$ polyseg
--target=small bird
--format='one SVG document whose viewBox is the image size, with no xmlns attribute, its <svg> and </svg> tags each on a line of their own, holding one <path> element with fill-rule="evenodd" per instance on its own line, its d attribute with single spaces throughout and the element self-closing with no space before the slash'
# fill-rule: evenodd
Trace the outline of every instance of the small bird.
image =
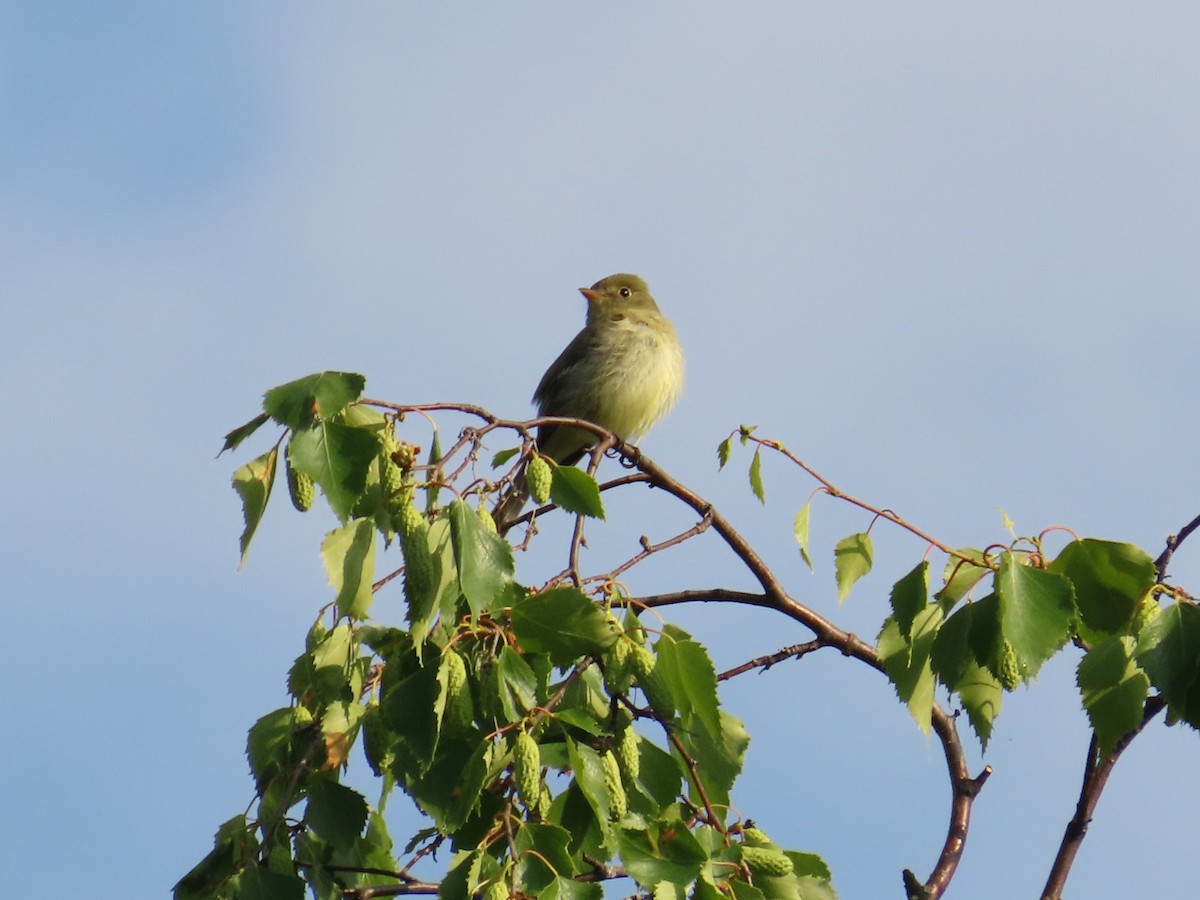
<svg viewBox="0 0 1200 900">
<path fill-rule="evenodd" d="M 673 324 L 660 312 L 643 279 L 633 274 L 613 274 L 580 291 L 588 302 L 586 325 L 548 368 L 532 396 L 540 416 L 557 416 L 585 419 L 613 432 L 624 441 L 636 441 L 670 410 L 682 391 L 685 359 Z M 574 465 L 599 440 L 594 433 L 571 426 L 547 425 L 538 429 L 537 449 L 560 465 Z M 518 516 L 528 497 L 524 488 L 515 488 L 499 505 L 494 517 L 502 530 Z"/>
</svg>

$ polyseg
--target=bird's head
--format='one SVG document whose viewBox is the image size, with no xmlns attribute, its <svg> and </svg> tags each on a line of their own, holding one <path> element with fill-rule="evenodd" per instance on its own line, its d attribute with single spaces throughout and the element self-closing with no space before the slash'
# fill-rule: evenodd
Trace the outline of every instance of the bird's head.
<svg viewBox="0 0 1200 900">
<path fill-rule="evenodd" d="M 580 288 L 580 292 L 588 301 L 588 322 L 611 317 L 625 312 L 644 311 L 653 311 L 657 312 L 658 308 L 644 280 L 637 275 L 621 273 L 611 275 L 597 282 L 589 288 Z"/>
</svg>

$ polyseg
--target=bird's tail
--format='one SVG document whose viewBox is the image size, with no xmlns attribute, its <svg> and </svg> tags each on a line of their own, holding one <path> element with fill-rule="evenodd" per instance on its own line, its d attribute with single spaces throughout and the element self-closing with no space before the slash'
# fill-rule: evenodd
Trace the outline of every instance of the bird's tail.
<svg viewBox="0 0 1200 900">
<path fill-rule="evenodd" d="M 501 499 L 493 511 L 493 518 L 496 524 L 498 532 L 503 535 L 513 526 L 520 515 L 529 498 L 529 492 L 524 482 L 524 467 L 522 467 L 513 484 Z"/>
</svg>

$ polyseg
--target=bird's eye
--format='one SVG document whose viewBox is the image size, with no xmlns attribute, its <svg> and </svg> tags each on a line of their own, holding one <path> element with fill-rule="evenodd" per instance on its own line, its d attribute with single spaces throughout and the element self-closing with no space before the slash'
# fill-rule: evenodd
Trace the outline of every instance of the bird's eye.
<svg viewBox="0 0 1200 900">
<path fill-rule="evenodd" d="M 623 287 L 619 289 L 619 295 L 624 298 L 627 298 L 631 296 L 631 290 L 627 287 Z"/>
</svg>

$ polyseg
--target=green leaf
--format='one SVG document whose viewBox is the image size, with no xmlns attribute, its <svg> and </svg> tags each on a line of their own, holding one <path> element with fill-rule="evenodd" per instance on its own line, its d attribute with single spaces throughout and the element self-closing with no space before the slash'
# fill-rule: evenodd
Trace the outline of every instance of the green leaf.
<svg viewBox="0 0 1200 900">
<path fill-rule="evenodd" d="M 322 761 L 325 769 L 331 770 L 345 763 L 347 755 L 359 731 L 366 707 L 355 701 L 339 701 L 331 704 L 326 708 L 320 720 L 320 728 L 327 750 Z M 357 679 L 360 686 L 358 691 L 351 692 L 356 696 L 361 692 L 361 680 Z"/>
<path fill-rule="evenodd" d="M 310 780 L 307 793 L 308 799 L 304 821 L 318 835 L 336 847 L 348 847 L 360 836 L 367 821 L 368 809 L 366 801 L 361 794 L 339 783 L 327 774 Z"/>
<path fill-rule="evenodd" d="M 553 801 L 549 818 L 566 829 L 572 836 L 571 850 L 577 857 L 585 853 L 597 858 L 609 858 L 610 852 L 604 847 L 605 833 L 595 811 L 579 786 L 577 779 L 571 779 L 566 790 L 558 795 Z M 569 760 L 563 767 L 569 767 Z"/>
<path fill-rule="evenodd" d="M 969 639 L 973 603 L 952 615 L 946 620 L 936 636 L 930 655 L 931 668 L 941 683 L 949 690 L 956 690 L 971 665 L 977 664 Z"/>
<path fill-rule="evenodd" d="M 583 882 L 564 877 L 558 877 L 546 888 L 537 895 L 537 900 L 603 900 L 604 895 L 603 886 L 597 882 Z"/>
<path fill-rule="evenodd" d="M 336 515 L 344 521 L 349 517 L 356 501 L 363 493 L 366 487 L 368 472 L 380 449 L 379 440 L 371 430 L 333 422 L 295 432 L 290 443 L 290 461 L 298 471 L 308 474 L 321 488 Z"/>
<path fill-rule="evenodd" d="M 293 876 L 297 874 L 294 858 L 294 851 L 295 843 L 289 839 L 287 827 L 277 827 L 264 835 L 266 841 L 258 853 L 261 864 L 271 871 L 284 875 Z M 262 815 L 263 808 L 260 802 L 259 813 L 259 823 L 266 821 Z"/>
<path fill-rule="evenodd" d="M 740 847 L 729 846 L 730 835 L 719 831 L 710 825 L 696 823 L 694 833 L 698 842 L 709 856 L 709 863 L 717 858 L 724 862 L 738 863 L 741 859 Z M 753 821 L 743 823 L 748 828 L 754 825 Z M 711 869 L 702 874 L 702 878 L 706 875 Z"/>
<path fill-rule="evenodd" d="M 831 871 L 823 858 L 816 854 L 791 851 L 785 851 L 785 855 L 791 859 L 795 873 L 801 876 L 812 876 L 827 881 L 832 881 Z"/>
<path fill-rule="evenodd" d="M 447 515 L 437 514 L 430 526 L 428 537 L 428 546 L 435 559 L 435 572 L 440 573 L 437 591 L 437 601 L 442 617 L 449 622 L 461 614 L 461 602 L 462 598 L 452 540 L 452 530 Z M 515 583 L 509 583 L 505 592 L 514 590 Z M 497 604 L 511 603 L 511 599 Z"/>
<path fill-rule="evenodd" d="M 720 711 L 720 730 L 714 734 L 704 727 L 695 713 L 683 715 L 676 735 L 686 751 L 696 763 L 706 796 L 716 810 L 728 805 L 733 784 L 742 769 L 750 738 L 741 720 L 724 711 Z M 698 804 L 703 801 L 690 776 L 687 780 L 689 797 Z"/>
<path fill-rule="evenodd" d="M 717 885 L 727 886 L 731 875 L 740 874 L 737 868 L 741 860 L 741 844 L 727 845 L 728 837 L 710 826 L 702 825 L 694 829 L 693 833 L 701 847 L 705 850 L 708 858 L 703 865 L 690 900 L 726 900 L 726 895 Z M 663 882 L 673 890 L 676 886 Z"/>
<path fill-rule="evenodd" d="M 654 651 L 650 651 L 655 663 L 648 675 L 636 674 L 636 682 L 643 692 L 647 701 L 660 720 L 665 721 L 674 718 L 676 710 L 675 703 L 675 692 L 672 688 L 665 670 L 660 671 L 657 664 L 657 656 Z M 664 646 L 664 642 L 660 641 L 656 647 Z"/>
<path fill-rule="evenodd" d="M 351 684 L 352 665 L 358 657 L 359 647 L 349 623 L 344 622 L 324 636 L 308 657 L 312 662 L 311 682 L 308 686 L 320 699 L 328 702 L 353 700 L 356 696 Z"/>
<path fill-rule="evenodd" d="M 686 885 L 680 885 L 665 881 L 660 881 L 654 888 L 652 896 L 652 900 L 685 900 L 689 895 Z"/>
<path fill-rule="evenodd" d="M 1081 619 L 1087 627 L 1109 634 L 1121 632 L 1129 626 L 1142 597 L 1155 584 L 1156 572 L 1153 559 L 1144 551 L 1134 545 L 1093 539 L 1085 539 L 1069 543 L 1048 567 L 1048 571 L 1065 576 L 1074 584 L 1075 600 Z"/>
<path fill-rule="evenodd" d="M 730 870 L 724 864 L 720 871 L 715 871 L 715 865 L 717 861 L 710 857 L 709 864 L 696 882 L 692 896 L 692 900 L 726 900 L 726 895 L 714 885 L 714 880 L 725 881 L 724 874 Z"/>
<path fill-rule="evenodd" d="M 500 702 L 507 720 L 511 722 L 519 721 L 527 715 L 538 705 L 537 689 L 538 685 L 537 677 L 530 665 L 520 653 L 505 644 L 498 658 L 499 676 L 498 689 Z"/>
<path fill-rule="evenodd" d="M 1093 647 L 1080 661 L 1077 672 L 1077 682 L 1083 698 L 1083 703 L 1096 734 L 1101 755 L 1105 755 L 1112 750 L 1120 739 L 1140 725 L 1149 688 L 1149 678 L 1132 658 L 1135 645 L 1134 639 L 1129 637 L 1113 637 Z"/>
<path fill-rule="evenodd" d="M 663 678 L 674 700 L 674 707 L 684 715 L 694 714 L 710 735 L 719 738 L 721 731 L 721 725 L 715 668 L 705 649 L 698 643 L 692 640 L 669 640 L 664 638 L 656 644 L 657 658 L 654 673 Z"/>
<path fill-rule="evenodd" d="M 1163 609 L 1150 624 L 1142 629 L 1138 638 L 1137 658 L 1153 684 L 1165 697 L 1173 714 L 1196 728 L 1200 728 L 1200 607 L 1187 603 L 1175 603 Z"/>
<path fill-rule="evenodd" d="M 248 733 L 246 752 L 252 774 L 260 791 L 275 777 L 303 761 L 306 755 L 315 752 L 315 744 L 319 742 L 319 737 L 313 725 L 311 715 L 296 708 L 287 707 L 271 712 L 257 720 Z"/>
<path fill-rule="evenodd" d="M 340 423 L 351 426 L 369 430 L 376 434 L 382 443 L 384 433 L 393 433 L 394 429 L 391 422 L 383 412 L 368 406 L 359 404 L 347 406 L 336 417 Z"/>
<path fill-rule="evenodd" d="M 364 755 L 374 775 L 382 778 L 394 762 L 391 746 L 393 735 L 386 722 L 382 709 L 379 705 L 372 705 L 367 707 L 363 717 L 362 728 Z"/>
<path fill-rule="evenodd" d="M 361 619 L 365 617 L 373 599 L 372 585 L 374 581 L 375 543 L 375 527 L 368 519 L 356 519 L 328 533 L 321 543 L 321 556 L 327 577 L 336 594 L 336 603 L 339 616 Z"/>
<path fill-rule="evenodd" d="M 326 422 L 349 404 L 360 397 L 365 386 L 365 378 L 357 373 L 322 372 L 307 376 L 274 388 L 265 393 L 263 406 L 264 410 L 279 423 L 298 431 L 306 429 L 318 422 Z"/>
<path fill-rule="evenodd" d="M 793 872 L 783 876 L 770 876 L 763 872 L 754 873 L 754 887 L 758 889 L 765 900 L 801 900 L 798 881 Z M 744 900 L 742 893 L 739 891 L 734 894 L 740 900 Z"/>
<path fill-rule="evenodd" d="M 232 479 L 233 487 L 242 500 L 243 514 L 245 527 L 240 538 L 240 565 L 244 564 L 250 542 L 260 522 L 268 502 L 275 475 L 278 456 L 278 448 L 274 448 L 234 471 Z"/>
<path fill-rule="evenodd" d="M 756 449 L 751 462 L 748 473 L 750 485 L 755 496 L 760 502 L 765 505 L 765 491 L 761 474 L 761 446 Z"/>
<path fill-rule="evenodd" d="M 374 810 L 370 812 L 365 838 L 370 845 L 390 854 L 393 849 L 393 841 L 389 833 L 386 820 L 381 811 Z"/>
<path fill-rule="evenodd" d="M 402 654 L 410 652 L 412 646 L 410 637 L 403 629 L 391 626 L 359 625 L 355 630 L 361 643 L 367 646 L 382 656 L 389 656 L 393 654 Z"/>
<path fill-rule="evenodd" d="M 572 466 L 553 466 L 550 497 L 553 502 L 568 513 L 603 519 L 605 514 L 597 483 L 594 478 L 582 470 Z"/>
<path fill-rule="evenodd" d="M 437 895 L 440 900 L 471 900 L 476 891 L 475 877 L 481 866 L 483 852 L 481 848 L 455 850 L 450 858 L 447 872 L 440 882 Z M 333 897 L 319 896 L 316 900 L 333 900 Z M 413 848 L 410 848 L 404 855 L 411 853 Z"/>
<path fill-rule="evenodd" d="M 261 413 L 249 421 L 228 433 L 225 437 L 225 441 L 218 456 L 227 451 L 235 449 L 249 436 L 268 420 L 269 416 L 265 413 Z"/>
<path fill-rule="evenodd" d="M 905 640 L 910 638 L 912 625 L 915 618 L 927 605 L 929 586 L 928 582 L 929 564 L 926 559 L 893 585 L 890 598 L 891 605 L 900 634 Z"/>
<path fill-rule="evenodd" d="M 837 895 L 832 885 L 832 877 L 828 867 L 822 858 L 814 854 L 791 851 L 784 851 L 792 862 L 799 891 L 799 900 L 837 900 Z"/>
<path fill-rule="evenodd" d="M 974 662 L 969 665 L 958 683 L 957 691 L 968 718 L 981 743 L 981 748 L 985 750 L 991 735 L 994 721 L 1001 711 L 1003 691 L 996 677 L 984 667 Z"/>
<path fill-rule="evenodd" d="M 333 855 L 333 864 L 364 868 L 363 872 L 346 872 L 342 874 L 346 887 L 361 888 L 396 884 L 395 879 L 383 873 L 394 872 L 396 860 L 393 849 L 393 844 L 384 819 L 378 812 L 372 811 L 369 816 L 365 835 L 355 839 L 352 846 L 344 850 L 338 849 Z"/>
<path fill-rule="evenodd" d="M 606 835 L 610 829 L 610 795 L 606 782 L 601 761 L 596 751 L 589 746 L 575 740 L 568 736 L 566 740 L 571 769 L 575 772 L 575 782 L 583 793 Z"/>
<path fill-rule="evenodd" d="M 474 617 L 492 608 L 495 600 L 512 579 L 514 564 L 512 546 L 497 534 L 485 526 L 480 516 L 463 501 L 456 498 L 447 509 L 451 528 L 451 537 L 458 573 L 460 590 L 466 599 Z"/>
<path fill-rule="evenodd" d="M 728 462 L 731 454 L 732 434 L 719 443 L 717 451 L 719 466 L 719 470 L 723 469 Z"/>
<path fill-rule="evenodd" d="M 511 614 L 512 627 L 522 647 L 528 651 L 548 653 L 554 665 L 564 666 L 585 655 L 602 655 L 617 639 L 617 633 L 608 622 L 603 612 L 579 590 L 573 587 L 555 587 L 534 595 L 523 597 L 514 603 Z"/>
<path fill-rule="evenodd" d="M 440 444 L 440 433 L 436 428 L 432 434 L 427 463 L 431 468 L 432 475 L 429 479 L 426 488 L 426 510 L 431 510 L 435 508 L 440 492 L 440 470 L 434 467 L 442 460 L 442 452 Z"/>
<path fill-rule="evenodd" d="M 469 741 L 453 739 L 441 741 L 434 763 L 420 777 L 409 777 L 407 783 L 409 791 L 420 807 L 433 818 L 443 833 L 452 834 L 462 828 L 479 805 L 499 798 L 484 796 L 490 769 L 494 761 L 495 748 L 491 741 Z"/>
<path fill-rule="evenodd" d="M 491 464 L 491 468 L 497 468 L 503 465 L 522 451 L 520 446 L 498 451 L 493 457 Z"/>
<path fill-rule="evenodd" d="M 554 716 L 555 720 L 559 722 L 581 730 L 595 737 L 605 734 L 607 729 L 597 718 L 592 711 L 578 707 L 564 708 L 561 705 L 555 709 Z"/>
<path fill-rule="evenodd" d="M 257 850 L 257 846 L 247 826 L 246 817 L 239 814 L 221 825 L 214 838 L 214 848 L 175 885 L 173 891 L 175 900 L 206 900 L 219 895 L 218 891 Z"/>
<path fill-rule="evenodd" d="M 1018 665 L 1025 681 L 1035 677 L 1042 664 L 1066 644 L 1072 635 L 1076 615 L 1071 582 L 1062 576 L 1021 564 L 1008 551 L 1001 556 L 999 569 L 995 577 L 996 593 L 999 603 L 1002 636 L 1011 643 L 1017 657 Z"/>
<path fill-rule="evenodd" d="M 811 501 L 804 504 L 796 514 L 793 524 L 793 532 L 803 560 L 810 570 L 814 568 L 808 550 Z"/>
<path fill-rule="evenodd" d="M 237 900 L 304 900 L 306 885 L 305 881 L 297 875 L 280 873 L 257 866 L 250 866 L 241 873 L 238 880 Z"/>
<path fill-rule="evenodd" d="M 440 612 L 439 600 L 443 591 L 449 589 L 447 582 L 455 582 L 453 600 L 457 600 L 456 568 L 453 562 L 449 522 L 440 517 L 426 530 L 419 530 L 403 541 L 402 552 L 406 565 L 404 588 L 406 603 L 406 617 L 411 627 L 411 636 L 419 657 L 422 652 L 424 644 Z M 427 573 L 423 578 L 409 573 Z"/>
<path fill-rule="evenodd" d="M 975 665 L 988 665 L 1000 640 L 999 621 L 999 605 L 995 593 L 966 604 L 950 616 L 941 627 L 935 640 L 930 657 L 932 669 L 942 683 L 950 690 L 957 690 L 961 681 Z"/>
<path fill-rule="evenodd" d="M 439 694 L 434 706 L 435 716 L 440 730 L 447 726 L 446 707 L 451 695 L 452 675 L 455 671 L 461 672 L 465 669 L 465 682 L 460 689 L 465 693 L 465 698 L 473 712 L 473 702 L 470 696 L 470 672 L 465 659 L 452 650 L 447 650 L 441 654 L 436 661 L 437 669 L 437 678 L 439 685 Z"/>
<path fill-rule="evenodd" d="M 695 880 L 703 863 L 707 860 L 707 854 L 687 826 L 681 821 L 649 822 L 647 829 L 623 829 L 618 834 L 620 854 L 627 872 L 643 888 L 652 888 L 663 881 L 683 887 Z"/>
<path fill-rule="evenodd" d="M 884 668 L 900 699 L 904 702 L 923 733 L 929 734 L 931 726 L 931 717 L 935 691 L 935 680 L 930 664 L 930 655 L 944 615 L 937 604 L 929 604 L 915 615 L 908 639 L 903 635 L 895 618 L 889 616 L 878 639 L 878 648 Z"/>
<path fill-rule="evenodd" d="M 870 571 L 873 559 L 873 544 L 869 533 L 864 532 L 849 535 L 838 542 L 835 548 L 835 569 L 838 588 L 838 603 L 841 604 L 849 593 L 854 583 Z"/>
<path fill-rule="evenodd" d="M 677 758 L 653 742 L 645 739 L 639 741 L 640 773 L 635 785 L 639 792 L 655 804 L 654 813 L 658 813 L 670 806 L 680 794 L 684 773 Z"/>
<path fill-rule="evenodd" d="M 796 876 L 799 894 L 799 900 L 837 900 L 838 895 L 830 881 L 809 876 L 805 877 Z"/>
<path fill-rule="evenodd" d="M 331 900 L 340 893 L 340 886 L 335 879 L 333 874 L 327 867 L 332 861 L 334 848 L 310 830 L 306 829 L 298 832 L 293 839 L 296 855 L 310 864 L 306 869 L 304 876 L 311 886 L 312 897 L 324 900 Z"/>
<path fill-rule="evenodd" d="M 965 596 L 975 585 L 993 570 L 983 564 L 985 554 L 980 550 L 968 547 L 957 549 L 958 556 L 951 556 L 946 563 L 943 576 L 944 586 L 935 596 L 948 609 Z M 974 564 L 959 557 L 961 556 L 976 562 Z"/>
<path fill-rule="evenodd" d="M 396 755 L 395 773 L 399 781 L 408 784 L 421 777 L 432 763 L 438 736 L 438 725 L 435 708 L 441 690 L 437 677 L 438 667 L 427 664 L 399 679 L 385 690 L 381 704 L 387 725 L 399 738 L 393 745 L 393 751 Z M 389 669 L 395 663 L 389 662 Z"/>
<path fill-rule="evenodd" d="M 571 834 L 561 827 L 545 824 L 527 823 L 517 831 L 514 841 L 517 860 L 514 887 L 523 894 L 536 894 L 555 882 L 557 876 L 569 880 L 576 872 L 569 848 Z"/>
<path fill-rule="evenodd" d="M 731 889 L 734 900 L 765 900 L 766 896 L 763 890 L 740 879 L 728 881 L 728 888 Z"/>
</svg>

